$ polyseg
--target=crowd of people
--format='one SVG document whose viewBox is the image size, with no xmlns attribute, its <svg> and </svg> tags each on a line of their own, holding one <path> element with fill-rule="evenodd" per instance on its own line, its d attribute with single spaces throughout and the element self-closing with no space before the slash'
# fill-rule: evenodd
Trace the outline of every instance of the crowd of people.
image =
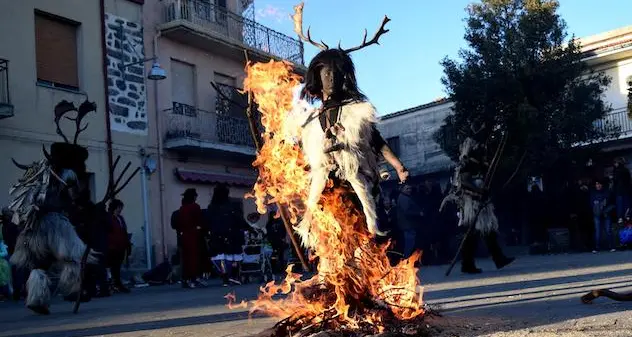
<svg viewBox="0 0 632 337">
<path fill-rule="evenodd" d="M 571 249 L 578 251 L 591 251 L 595 253 L 606 250 L 614 251 L 630 243 L 620 240 L 620 233 L 632 226 L 630 210 L 632 203 L 632 185 L 630 172 L 626 167 L 622 159 L 615 159 L 611 175 L 595 179 L 582 178 L 573 183 L 569 183 L 560 191 L 561 195 L 557 194 L 545 194 L 537 183 L 532 185 L 527 199 L 527 221 L 532 233 L 530 243 L 537 245 L 541 245 L 547 241 L 547 230 L 551 228 L 569 228 Z M 551 202 L 554 197 L 556 202 Z"/>
<path fill-rule="evenodd" d="M 112 292 L 121 293 L 129 293 L 130 291 L 124 284 L 121 278 L 121 269 L 131 253 L 131 236 L 128 232 L 127 226 L 122 213 L 124 206 L 122 200 L 112 199 L 108 205 L 106 218 L 99 221 L 97 226 L 90 229 L 91 235 L 85 237 L 94 251 L 99 253 L 99 263 L 87 265 L 86 276 L 84 280 L 82 300 L 87 301 L 94 298 L 111 296 Z M 26 281 L 30 271 L 21 269 L 14 265 L 10 265 L 8 262 L 15 249 L 20 229 L 12 220 L 13 215 L 8 208 L 4 208 L 1 215 L 0 260 L 8 263 L 0 262 L 0 297 L 10 297 L 17 301 L 26 296 Z M 67 295 L 66 300 L 73 301 L 78 294 Z M 6 246 L 6 253 L 3 253 L 2 246 Z"/>
<path fill-rule="evenodd" d="M 379 207 L 380 227 L 390 233 L 388 237 L 393 243 L 391 251 L 394 257 L 407 257 L 417 250 L 423 250 L 423 262 L 430 264 L 439 264 L 447 262 L 451 256 L 452 252 L 450 239 L 456 234 L 458 222 L 457 210 L 453 204 L 448 204 L 440 213 L 440 207 L 445 194 L 438 182 L 426 178 L 422 185 L 404 184 L 398 189 L 387 195 L 383 195 Z"/>
</svg>

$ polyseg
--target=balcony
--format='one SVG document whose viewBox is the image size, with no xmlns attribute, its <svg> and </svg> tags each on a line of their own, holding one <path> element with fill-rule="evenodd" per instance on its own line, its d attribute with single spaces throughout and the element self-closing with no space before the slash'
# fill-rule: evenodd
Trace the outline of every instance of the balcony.
<svg viewBox="0 0 632 337">
<path fill-rule="evenodd" d="M 247 105 L 247 98 L 235 88 L 225 85 L 218 85 L 223 94 L 216 95 L 215 111 L 211 112 L 198 109 L 192 106 L 173 101 L 172 108 L 165 111 L 166 117 L 166 131 L 164 139 L 165 148 L 177 151 L 192 153 L 202 151 L 212 155 L 226 155 L 238 158 L 252 158 L 256 153 L 244 107 Z"/>
<path fill-rule="evenodd" d="M 0 58 L 0 119 L 12 117 L 14 114 L 14 106 L 11 104 L 9 88 L 8 65 L 8 61 Z"/>
<path fill-rule="evenodd" d="M 594 122 L 594 125 L 597 130 L 602 132 L 606 135 L 602 142 L 608 142 L 626 139 L 632 137 L 632 118 L 629 116 L 626 108 L 621 108 L 612 111 L 606 114 L 603 119 Z"/>
<path fill-rule="evenodd" d="M 188 45 L 234 59 L 245 61 L 244 49 L 248 49 L 251 60 L 256 61 L 267 61 L 271 59 L 285 59 L 297 65 L 299 70 L 304 69 L 303 50 L 303 45 L 301 41 L 280 33 L 237 14 L 230 12 L 224 7 L 218 6 L 202 0 L 165 0 L 165 22 L 158 27 L 163 36 Z"/>
</svg>

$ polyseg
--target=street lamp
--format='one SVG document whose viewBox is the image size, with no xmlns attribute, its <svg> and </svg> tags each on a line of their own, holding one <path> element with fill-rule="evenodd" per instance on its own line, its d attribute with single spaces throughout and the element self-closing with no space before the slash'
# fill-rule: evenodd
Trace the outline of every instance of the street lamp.
<svg viewBox="0 0 632 337">
<path fill-rule="evenodd" d="M 156 57 L 152 57 L 135 62 L 124 64 L 121 62 L 119 65 L 119 69 L 122 73 L 128 67 L 135 65 L 144 63 L 149 61 L 153 61 L 151 69 L 147 77 L 150 80 L 162 80 L 166 79 L 166 70 L 162 68 L 158 62 Z"/>
</svg>

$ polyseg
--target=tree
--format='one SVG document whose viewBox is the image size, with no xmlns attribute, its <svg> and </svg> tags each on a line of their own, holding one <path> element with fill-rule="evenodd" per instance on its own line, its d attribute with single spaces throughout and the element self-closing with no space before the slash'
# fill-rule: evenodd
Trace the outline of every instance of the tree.
<svg viewBox="0 0 632 337">
<path fill-rule="evenodd" d="M 553 0 L 484 0 L 469 6 L 465 38 L 469 48 L 460 50 L 461 63 L 447 58 L 442 61 L 444 76 L 442 80 L 450 99 L 454 104 L 454 114 L 450 115 L 435 135 L 435 139 L 452 159 L 456 161 L 459 143 L 467 136 L 473 136 L 477 128 L 486 127 L 475 137 L 491 145 L 489 150 L 494 152 L 502 134 L 507 133 L 507 142 L 499 170 L 506 174 L 522 163 L 522 172 L 533 174 L 544 174 L 547 169 L 563 160 L 570 160 L 574 145 L 599 140 L 617 131 L 617 126 L 606 123 L 605 128 L 595 128 L 594 123 L 603 117 L 611 108 L 600 99 L 611 79 L 603 74 L 591 72 L 583 62 L 580 47 L 574 38 L 567 41 L 566 23 L 557 14 L 558 2 Z"/>
</svg>

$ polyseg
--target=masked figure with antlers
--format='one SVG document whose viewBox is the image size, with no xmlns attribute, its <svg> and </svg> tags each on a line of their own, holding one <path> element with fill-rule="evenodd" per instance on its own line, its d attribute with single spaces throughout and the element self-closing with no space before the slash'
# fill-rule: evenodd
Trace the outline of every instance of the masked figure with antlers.
<svg viewBox="0 0 632 337">
<path fill-rule="evenodd" d="M 86 100 L 77 109 L 73 103 L 64 100 L 55 107 L 55 122 L 57 126 L 57 132 L 65 141 L 51 144 L 50 153 L 44 148 L 44 159 L 29 165 L 22 165 L 13 160 L 14 164 L 26 172 L 11 189 L 10 194 L 13 200 L 9 207 L 14 215 L 12 221 L 22 229 L 10 262 L 20 268 L 31 271 L 26 285 L 27 289 L 26 306 L 37 313 L 48 314 L 51 294 L 49 277 L 47 273 L 53 270 L 61 270 L 58 287 L 63 294 L 78 293 L 81 287 L 81 274 L 82 262 L 96 263 L 100 256 L 87 248 L 86 242 L 90 242 L 90 229 L 95 223 L 106 219 L 105 204 L 109 199 L 114 197 L 116 191 L 111 182 L 106 197 L 103 201 L 95 205 L 91 201 L 85 162 L 89 155 L 86 148 L 77 144 L 78 135 L 87 128 L 81 126 L 83 118 L 91 112 L 97 111 L 95 103 Z M 61 130 L 60 123 L 63 117 L 74 122 L 77 127 L 72 144 Z M 65 116 L 70 112 L 76 112 L 76 117 Z"/>
<path fill-rule="evenodd" d="M 321 49 L 309 65 L 301 94 L 301 98 L 311 102 L 319 101 L 323 104 L 319 109 L 312 111 L 303 126 L 302 136 L 303 150 L 310 167 L 310 176 L 311 180 L 304 219 L 297 227 L 297 231 L 303 242 L 308 247 L 312 246 L 309 234 L 311 215 L 310 210 L 316 207 L 330 178 L 339 183 L 350 185 L 359 200 L 366 220 L 367 230 L 374 235 L 385 235 L 378 227 L 376 211 L 376 200 L 380 194 L 378 167 L 379 159 L 383 158 L 396 169 L 399 179 L 403 182 L 408 178 L 408 171 L 390 149 L 376 128 L 377 121 L 375 108 L 360 91 L 357 84 L 354 65 L 348 54 L 373 44 L 378 44 L 379 37 L 388 31 L 383 28 L 390 19 L 385 17 L 379 29 L 371 40 L 367 41 L 365 32 L 364 40 L 360 46 L 348 49 L 337 48 L 331 49 L 323 42 L 317 43 L 312 40 L 308 29 L 306 37 L 303 33 L 302 24 L 303 3 L 295 7 L 294 21 L 295 31 L 301 39 Z"/>
</svg>

